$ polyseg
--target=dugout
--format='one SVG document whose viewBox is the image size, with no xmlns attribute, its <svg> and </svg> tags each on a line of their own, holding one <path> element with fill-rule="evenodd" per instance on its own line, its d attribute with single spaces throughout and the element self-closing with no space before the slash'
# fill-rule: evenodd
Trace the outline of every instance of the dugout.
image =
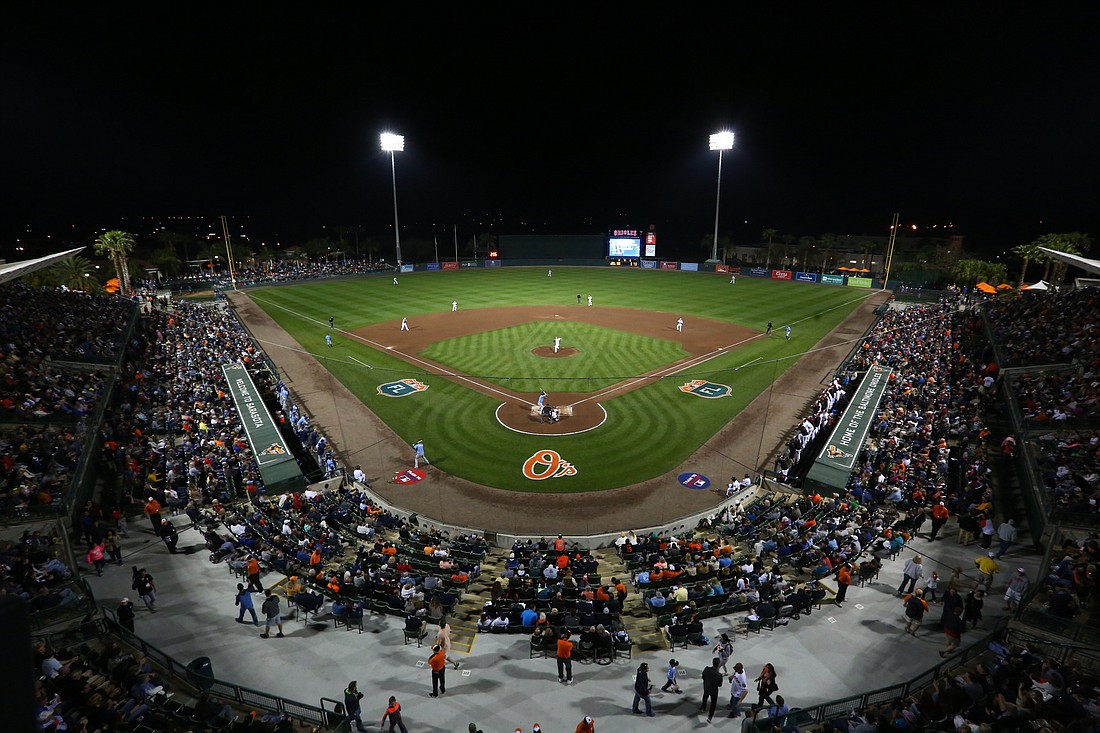
<svg viewBox="0 0 1100 733">
<path fill-rule="evenodd" d="M 529 262 L 513 262 L 517 264 L 558 263 L 567 260 L 573 261 L 569 264 L 605 264 L 607 241 L 607 234 L 602 232 L 597 234 L 585 235 L 500 235 L 498 242 L 501 259 L 509 261 L 524 260 Z"/>
</svg>

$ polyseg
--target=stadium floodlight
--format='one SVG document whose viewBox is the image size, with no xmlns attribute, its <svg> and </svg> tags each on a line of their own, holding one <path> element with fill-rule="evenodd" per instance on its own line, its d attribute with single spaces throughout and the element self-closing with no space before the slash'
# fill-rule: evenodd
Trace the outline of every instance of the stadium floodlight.
<svg viewBox="0 0 1100 733">
<path fill-rule="evenodd" d="M 717 133 L 711 134 L 709 138 L 710 150 L 718 150 L 719 156 L 715 218 L 712 255 L 712 260 L 717 261 L 718 224 L 719 218 L 722 160 L 723 152 L 733 148 L 735 134 L 731 131 L 721 131 Z"/>
<path fill-rule="evenodd" d="M 404 152 L 404 136 L 392 133 L 385 132 L 380 134 L 380 144 L 382 152 L 389 152 L 391 159 L 391 171 L 393 186 L 395 233 L 396 265 L 400 269 L 401 261 L 401 253 L 399 231 L 398 212 L 396 186 L 395 161 L 394 152 Z"/>
</svg>

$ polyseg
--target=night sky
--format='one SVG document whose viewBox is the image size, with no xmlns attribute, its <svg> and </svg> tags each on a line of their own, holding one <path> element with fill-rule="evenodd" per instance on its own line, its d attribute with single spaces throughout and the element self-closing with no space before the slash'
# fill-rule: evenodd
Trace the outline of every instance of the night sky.
<svg viewBox="0 0 1100 733">
<path fill-rule="evenodd" d="M 723 158 L 722 232 L 751 243 L 765 226 L 792 234 L 885 234 L 892 212 L 923 229 L 952 222 L 972 247 L 992 254 L 1051 230 L 1100 233 L 1097 184 L 1100 111 L 1095 5 L 1032 5 L 1035 14 L 1005 13 L 1005 3 L 923 4 L 908 12 L 867 4 L 781 4 L 784 10 L 750 10 L 748 4 L 606 4 L 482 4 L 495 12 L 431 4 L 357 4 L 368 11 L 317 11 L 327 3 L 215 3 L 32 3 L 6 14 L 0 54 L 0 131 L 5 149 L 0 255 L 13 260 L 13 242 L 27 226 L 90 241 L 99 227 L 135 229 L 139 217 L 231 215 L 255 237 L 293 243 L 325 234 L 322 225 L 359 224 L 382 240 L 392 236 L 390 160 L 377 149 L 379 131 L 404 133 L 407 147 L 396 159 L 402 238 L 475 232 L 594 233 L 621 226 L 657 226 L 662 246 L 693 253 L 713 226 L 717 155 L 708 150 L 708 134 L 727 127 L 737 133 L 736 147 Z"/>
</svg>

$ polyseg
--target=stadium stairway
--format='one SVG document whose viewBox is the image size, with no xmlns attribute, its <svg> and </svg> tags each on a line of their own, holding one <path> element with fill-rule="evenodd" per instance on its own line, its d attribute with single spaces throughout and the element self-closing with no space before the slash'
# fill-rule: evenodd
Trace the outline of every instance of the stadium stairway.
<svg viewBox="0 0 1100 733">
<path fill-rule="evenodd" d="M 491 591 L 494 580 L 499 577 L 503 569 L 508 550 L 493 547 L 480 563 L 480 574 L 471 580 L 455 606 L 448 621 L 451 628 L 452 649 L 457 652 L 472 653 L 477 635 L 477 624 L 484 606 L 491 598 Z"/>
<path fill-rule="evenodd" d="M 642 594 L 633 590 L 625 601 L 621 614 L 621 620 L 637 651 L 654 651 L 667 650 L 669 646 L 668 640 L 663 631 L 656 626 L 656 619 L 642 600 Z M 598 560 L 601 579 L 610 585 L 610 579 L 614 577 L 624 581 L 631 589 L 631 574 L 622 561 L 614 545 L 593 551 L 593 556 Z"/>
</svg>

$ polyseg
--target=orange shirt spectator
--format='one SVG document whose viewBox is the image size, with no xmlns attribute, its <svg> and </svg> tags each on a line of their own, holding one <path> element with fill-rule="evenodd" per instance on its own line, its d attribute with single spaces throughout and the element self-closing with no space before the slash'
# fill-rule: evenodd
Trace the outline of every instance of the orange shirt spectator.
<svg viewBox="0 0 1100 733">
<path fill-rule="evenodd" d="M 573 647 L 573 643 L 567 639 L 559 638 L 557 642 L 557 657 L 564 659 L 570 659 Z"/>
</svg>

